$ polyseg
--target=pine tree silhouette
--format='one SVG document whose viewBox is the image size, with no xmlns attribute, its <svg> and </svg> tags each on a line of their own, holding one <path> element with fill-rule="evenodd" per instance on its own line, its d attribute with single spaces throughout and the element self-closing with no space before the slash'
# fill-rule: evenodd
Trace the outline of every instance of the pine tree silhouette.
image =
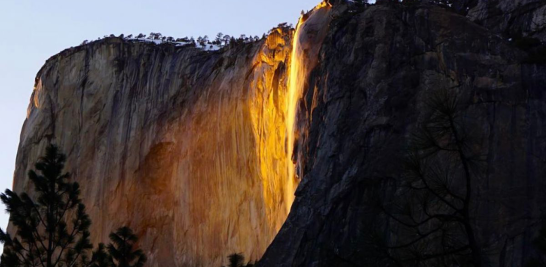
<svg viewBox="0 0 546 267">
<path fill-rule="evenodd" d="M 228 256 L 229 263 L 228 267 L 242 267 L 244 263 L 244 257 L 243 255 L 238 253 L 235 253 Z"/>
<path fill-rule="evenodd" d="M 138 239 L 137 237 L 129 227 L 120 227 L 116 232 L 109 235 L 112 243 L 108 245 L 108 251 L 113 261 L 113 266 L 120 267 L 143 267 L 147 259 L 142 250 L 138 249 L 137 250 L 133 250 L 134 245 Z"/>
<path fill-rule="evenodd" d="M 93 252 L 92 260 L 90 265 L 88 266 L 91 267 L 113 267 L 113 262 L 111 257 L 108 253 L 104 244 L 100 243 L 96 251 Z"/>
<path fill-rule="evenodd" d="M 429 94 L 425 102 L 426 114 L 423 119 L 413 130 L 409 142 L 404 171 L 401 178 L 397 194 L 388 204 L 382 207 L 383 211 L 392 221 L 392 229 L 396 229 L 398 236 L 404 238 L 391 238 L 388 245 L 383 241 L 379 246 L 386 248 L 384 252 L 387 259 L 395 261 L 398 265 L 409 266 L 482 266 L 482 248 L 475 234 L 474 212 L 475 194 L 477 180 L 483 175 L 484 169 L 482 165 L 483 157 L 477 145 L 480 139 L 477 121 L 465 112 L 466 101 L 457 90 L 442 89 Z"/>
<path fill-rule="evenodd" d="M 48 145 L 45 156 L 40 158 L 35 165 L 35 170 L 29 171 L 28 176 L 34 187 L 34 198 L 25 193 L 19 195 L 8 189 L 0 197 L 10 215 L 10 221 L 16 230 L 14 238 L 0 229 L 0 242 L 4 243 L 4 251 L 1 257 L 0 267 L 22 266 L 26 267 L 35 266 L 47 267 L 68 266 L 88 266 L 90 262 L 87 255 L 92 246 L 89 240 L 90 234 L 88 230 L 91 223 L 80 198 L 80 188 L 78 183 L 70 181 L 70 173 L 62 173 L 66 158 L 55 145 Z"/>
<path fill-rule="evenodd" d="M 227 267 L 254 267 L 254 264 L 250 262 L 248 262 L 245 266 L 244 261 L 245 263 L 245 258 L 243 254 L 241 253 L 232 253 L 234 254 L 230 254 L 227 258 L 229 263 Z M 225 267 L 227 266 L 223 266 L 221 267 Z"/>
</svg>

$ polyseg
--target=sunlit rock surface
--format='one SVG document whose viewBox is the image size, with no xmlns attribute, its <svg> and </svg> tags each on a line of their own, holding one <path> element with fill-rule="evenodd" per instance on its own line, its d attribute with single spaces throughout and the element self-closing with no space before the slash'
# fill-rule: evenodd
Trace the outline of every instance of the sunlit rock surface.
<svg viewBox="0 0 546 267">
<path fill-rule="evenodd" d="M 113 37 L 65 51 L 49 59 L 37 76 L 36 85 L 21 136 L 13 189 L 19 192 L 30 189 L 26 173 L 41 155 L 48 141 L 58 144 L 68 157 L 66 168 L 82 186 L 82 196 L 93 222 L 91 229 L 93 242 L 106 241 L 109 232 L 125 224 L 133 228 L 140 238 L 139 242 L 149 258 L 147 266 L 221 266 L 230 253 L 242 253 L 251 260 L 259 259 L 285 220 L 291 204 L 297 180 L 289 179 L 286 138 L 286 120 L 287 64 L 291 49 L 291 29 L 277 29 L 265 40 L 214 52 L 205 52 L 198 49 L 130 42 Z"/>
</svg>

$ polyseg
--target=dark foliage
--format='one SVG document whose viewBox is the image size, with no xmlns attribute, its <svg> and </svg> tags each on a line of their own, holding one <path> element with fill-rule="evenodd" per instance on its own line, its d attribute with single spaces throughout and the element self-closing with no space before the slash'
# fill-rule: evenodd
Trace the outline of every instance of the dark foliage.
<svg viewBox="0 0 546 267">
<path fill-rule="evenodd" d="M 257 36 L 247 36 L 243 33 L 240 37 L 236 38 L 220 33 L 217 34 L 215 39 L 210 40 L 208 36 L 198 37 L 196 40 L 192 37 L 175 38 L 170 36 L 164 36 L 160 33 L 151 32 L 148 36 L 141 33 L 133 36 L 132 34 L 125 36 L 123 33 L 116 37 L 121 38 L 129 41 L 136 42 L 151 40 L 159 44 L 168 44 L 186 47 L 196 47 L 205 49 L 212 48 L 216 46 L 219 48 L 230 47 L 242 44 L 256 42 L 265 38 L 265 35 L 261 38 Z M 112 35 L 106 35 L 102 38 L 115 38 L 115 35 L 111 34 Z M 85 45 L 91 43 L 86 40 L 79 45 Z M 96 40 L 100 40 L 100 37 Z"/>
<path fill-rule="evenodd" d="M 107 248 L 111 258 L 112 266 L 121 267 L 143 267 L 147 259 L 142 250 L 138 249 L 135 249 L 135 244 L 138 240 L 137 236 L 133 232 L 129 227 L 120 227 L 115 233 L 111 233 L 109 237 L 111 241 Z"/>
<path fill-rule="evenodd" d="M 461 114 L 460 102 L 454 90 L 441 90 L 426 102 L 429 112 L 425 119 L 411 137 L 404 174 L 395 200 L 382 208 L 393 223 L 397 238 L 382 242 L 385 255 L 399 266 L 481 266 L 480 247 L 475 239 L 472 211 L 472 194 L 476 181 L 480 175 L 480 156 L 474 152 L 474 140 L 468 117 Z"/>
<path fill-rule="evenodd" d="M 240 253 L 233 253 L 227 257 L 228 259 L 228 263 L 229 263 L 227 267 L 252 267 L 255 265 L 252 263 L 247 263 L 246 265 L 244 264 L 245 260 L 244 256 Z"/>
<path fill-rule="evenodd" d="M 112 267 L 114 266 L 112 260 L 112 259 L 106 250 L 105 245 L 101 243 L 96 250 L 96 251 L 93 252 L 91 264 L 89 267 Z"/>
<path fill-rule="evenodd" d="M 39 159 L 35 166 L 36 171 L 31 170 L 28 175 L 30 182 L 34 185 L 35 199 L 24 193 L 19 195 L 8 189 L 1 196 L 2 202 L 7 206 L 7 210 L 10 214 L 10 221 L 16 230 L 14 238 L 0 229 L 0 240 L 4 245 L 4 252 L 1 258 L 1 266 L 5 267 L 14 266 L 40 266 L 45 267 L 68 266 L 88 266 L 90 262 L 87 255 L 92 246 L 89 240 L 89 227 L 91 223 L 80 198 L 80 188 L 78 183 L 70 181 L 70 173 L 63 173 L 64 164 L 66 159 L 65 155 L 61 154 L 56 146 L 51 145 L 47 147 L 45 156 Z"/>
<path fill-rule="evenodd" d="M 235 253 L 228 256 L 229 263 L 228 267 L 242 267 L 244 263 L 244 256 L 241 254 Z"/>
</svg>

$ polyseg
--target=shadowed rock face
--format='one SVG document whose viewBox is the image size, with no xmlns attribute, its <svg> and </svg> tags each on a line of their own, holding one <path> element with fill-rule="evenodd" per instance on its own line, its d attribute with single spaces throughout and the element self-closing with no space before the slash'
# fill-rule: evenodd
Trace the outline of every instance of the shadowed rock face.
<svg viewBox="0 0 546 267">
<path fill-rule="evenodd" d="M 485 173 L 476 180 L 472 208 L 484 266 L 522 266 L 535 252 L 531 243 L 545 214 L 546 140 L 543 133 L 546 128 L 546 63 L 521 64 L 527 53 L 512 45 L 495 27 L 488 29 L 464 17 L 438 7 L 428 6 L 376 5 L 357 13 L 343 13 L 333 19 L 319 55 L 319 65 L 313 70 L 300 107 L 299 165 L 304 166 L 302 182 L 296 192 L 296 199 L 286 222 L 260 262 L 260 266 L 369 266 L 370 256 L 366 248 L 379 225 L 388 228 L 384 235 L 389 235 L 389 221 L 385 219 L 376 203 L 389 200 L 394 195 L 392 184 L 403 172 L 403 156 L 412 129 L 425 114 L 424 101 L 437 90 L 456 90 L 465 102 L 464 110 L 477 126 L 474 131 L 479 141 L 474 149 L 483 156 Z"/>
<path fill-rule="evenodd" d="M 82 195 L 93 221 L 92 234 L 95 242 L 105 241 L 109 232 L 126 223 L 140 236 L 140 244 L 149 256 L 149 266 L 220 266 L 227 253 L 240 252 L 252 260 L 259 259 L 267 248 L 260 266 L 367 266 L 365 246 L 375 225 L 389 225 L 375 204 L 391 198 L 395 191 L 392 183 L 403 171 L 403 156 L 411 131 L 424 115 L 424 100 L 438 90 L 456 90 L 465 101 L 464 112 L 471 115 L 479 141 L 474 149 L 483 155 L 485 174 L 476 180 L 472 206 L 484 266 L 521 266 L 536 253 L 531 244 L 545 214 L 546 160 L 546 64 L 542 62 L 526 63 L 529 55 L 507 40 L 515 33 L 544 40 L 544 1 L 485 1 L 479 1 L 463 16 L 432 5 L 404 6 L 396 4 L 376 5 L 355 12 L 336 1 L 324 20 L 315 18 L 310 21 L 330 21 L 323 43 L 307 44 L 300 55 L 317 55 L 315 59 L 291 58 L 292 31 L 276 30 L 264 41 L 238 46 L 217 52 L 108 39 L 63 52 L 49 60 L 39 73 L 21 138 L 14 181 L 15 191 L 30 191 L 26 173 L 50 141 L 58 144 L 68 155 L 67 169 L 82 186 Z M 302 94 L 298 107 L 294 156 L 302 182 L 296 192 L 296 199 L 287 220 L 287 212 L 292 203 L 289 197 L 297 183 L 288 173 L 293 166 L 287 157 L 286 128 L 287 86 L 290 63 L 295 59 L 315 68 L 305 70 Z M 323 34 L 311 25 L 301 34 L 308 40 Z"/>
<path fill-rule="evenodd" d="M 198 49 L 130 42 L 115 38 L 110 38 L 60 53 L 49 60 L 39 73 L 21 136 L 13 188 L 18 192 L 30 190 L 26 174 L 50 141 L 59 145 L 68 157 L 66 168 L 82 186 L 82 196 L 93 222 L 91 230 L 93 242 L 107 241 L 108 232 L 126 224 L 133 228 L 140 238 L 140 245 L 148 255 L 148 266 L 220 266 L 229 253 L 242 252 L 250 260 L 259 259 L 286 218 L 292 200 L 285 197 L 293 194 L 297 181 L 287 180 L 286 136 L 285 119 L 286 65 L 291 49 L 291 29 L 277 29 L 265 40 L 216 52 L 205 52 Z"/>
<path fill-rule="evenodd" d="M 498 33 L 502 33 L 506 35 L 519 35 L 541 39 L 542 41 L 546 41 L 546 3 L 541 0 L 479 0 L 477 5 L 468 11 L 467 17 L 471 20 L 488 28 L 494 32 Z"/>
</svg>

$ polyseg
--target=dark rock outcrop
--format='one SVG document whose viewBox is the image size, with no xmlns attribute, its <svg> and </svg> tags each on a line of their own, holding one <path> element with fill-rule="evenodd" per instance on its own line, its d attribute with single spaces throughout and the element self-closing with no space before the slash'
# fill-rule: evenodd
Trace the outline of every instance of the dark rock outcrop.
<svg viewBox="0 0 546 267">
<path fill-rule="evenodd" d="M 467 17 L 471 20 L 491 30 L 496 33 L 501 33 L 506 36 L 517 37 L 531 37 L 546 41 L 546 2 L 542 0 L 479 0 L 477 5 L 468 11 Z"/>
<path fill-rule="evenodd" d="M 526 65 L 527 52 L 516 47 L 499 33 L 507 29 L 528 26 L 515 21 L 508 25 L 494 25 L 493 17 L 483 13 L 481 22 L 485 27 L 446 9 L 429 5 L 409 6 L 397 5 L 375 5 L 356 14 L 341 15 L 333 20 L 319 56 L 319 65 L 313 70 L 301 105 L 299 151 L 303 168 L 303 178 L 287 221 L 260 262 L 260 266 L 371 266 L 365 244 L 370 239 L 375 225 L 389 223 L 378 208 L 377 202 L 390 199 L 395 189 L 391 182 L 403 173 L 402 158 L 412 129 L 424 114 L 424 101 L 437 90 L 455 90 L 466 99 L 464 111 L 480 126 L 474 129 L 480 141 L 475 148 L 484 156 L 485 174 L 476 181 L 472 209 L 484 266 L 523 266 L 535 252 L 531 243 L 545 215 L 546 190 L 546 140 L 543 133 L 546 128 L 546 62 Z M 537 16 L 539 21 L 546 17 L 530 9 L 531 13 L 521 13 L 519 18 Z"/>
</svg>

